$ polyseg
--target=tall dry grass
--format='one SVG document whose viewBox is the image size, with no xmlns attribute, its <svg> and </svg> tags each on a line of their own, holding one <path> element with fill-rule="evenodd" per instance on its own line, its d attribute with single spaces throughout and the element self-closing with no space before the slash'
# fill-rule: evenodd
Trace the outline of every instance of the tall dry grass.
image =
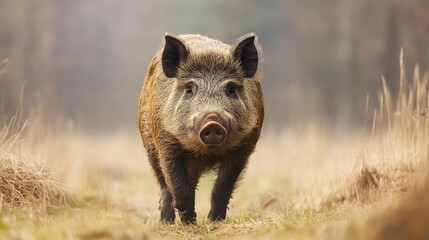
<svg viewBox="0 0 429 240">
<path fill-rule="evenodd" d="M 6 72 L 8 63 L 9 63 L 9 60 L 7 59 L 5 59 L 1 61 L 0 64 L 0 76 L 4 73 Z"/>
<path fill-rule="evenodd" d="M 378 95 L 379 107 L 374 110 L 371 124 L 365 124 L 360 145 L 361 152 L 358 160 L 361 164 L 361 169 L 349 179 L 344 186 L 328 196 L 322 205 L 329 206 L 346 202 L 353 203 L 357 202 L 364 203 L 370 203 L 382 199 L 394 199 L 403 194 L 408 193 L 421 185 L 421 178 L 427 178 L 427 172 L 420 169 L 427 169 L 429 148 L 428 85 L 429 77 L 427 71 L 421 78 L 419 66 L 415 67 L 412 81 L 408 81 L 403 59 L 403 55 L 401 51 L 400 63 L 399 92 L 394 96 L 383 76 L 382 81 L 382 90 Z"/>
<path fill-rule="evenodd" d="M 411 171 L 415 173 L 413 179 L 405 182 L 396 180 L 392 182 L 399 182 L 399 186 L 404 190 L 409 190 L 409 195 L 405 198 L 372 217 L 363 226 L 371 231 L 365 233 L 361 230 L 361 235 L 369 235 L 375 239 L 429 239 L 429 230 L 426 225 L 429 220 L 429 210 L 427 202 L 429 195 L 429 76 L 429 72 L 426 71 L 422 78 L 418 64 L 414 70 L 413 77 L 411 83 L 407 79 L 403 59 L 403 55 L 401 51 L 400 64 L 401 69 L 399 92 L 395 102 L 384 78 L 383 81 L 383 93 L 380 97 L 380 112 L 385 112 L 379 118 L 374 121 L 373 125 L 380 125 L 384 122 L 387 126 L 386 134 L 386 138 L 393 143 L 394 148 L 392 148 L 393 154 L 402 160 L 402 164 L 395 167 L 400 174 L 392 173 L 390 178 L 405 175 L 400 173 Z"/>
<path fill-rule="evenodd" d="M 0 210 L 8 210 L 26 207 L 30 208 L 36 204 L 44 207 L 44 209 L 50 209 L 61 206 L 64 206 L 74 201 L 67 190 L 58 182 L 53 179 L 49 170 L 44 166 L 20 155 L 20 151 L 24 137 L 28 128 L 28 122 L 22 119 L 22 98 L 14 116 L 8 120 L 6 116 L 1 116 L 0 137 Z M 8 60 L 4 60 L 0 65 L 0 87 L 1 85 L 1 74 L 6 73 Z"/>
</svg>

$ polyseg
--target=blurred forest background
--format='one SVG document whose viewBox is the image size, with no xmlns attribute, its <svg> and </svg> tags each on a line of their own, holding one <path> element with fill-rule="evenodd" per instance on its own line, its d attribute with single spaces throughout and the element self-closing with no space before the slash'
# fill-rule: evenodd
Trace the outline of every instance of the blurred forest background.
<svg viewBox="0 0 429 240">
<path fill-rule="evenodd" d="M 382 74 L 389 81 L 397 82 L 399 71 L 398 56 L 402 46 L 409 71 L 418 62 L 425 70 L 429 65 L 429 1 L 425 0 L 360 0 L 338 0 L 318 1 L 312 0 L 228 1 L 190 0 L 178 2 L 129 0 L 125 1 L 47 0 L 40 1 L 22 0 L 0 0 L 0 61 L 6 58 L 10 59 L 9 70 L 0 83 L 0 113 L 8 117 L 15 112 L 21 86 L 25 81 L 24 110 L 27 114 L 36 114 L 49 121 L 59 118 L 72 121 L 75 126 L 85 130 L 97 132 L 122 129 L 137 129 L 137 102 L 148 63 L 161 44 L 161 39 L 165 32 L 178 34 L 187 33 L 199 33 L 230 43 L 237 37 L 248 32 L 256 32 L 264 51 L 264 76 L 263 85 L 266 102 L 267 128 L 276 128 L 298 123 L 320 121 L 337 126 L 360 123 L 364 112 L 366 95 L 370 93 L 371 101 L 375 105 Z"/>
</svg>

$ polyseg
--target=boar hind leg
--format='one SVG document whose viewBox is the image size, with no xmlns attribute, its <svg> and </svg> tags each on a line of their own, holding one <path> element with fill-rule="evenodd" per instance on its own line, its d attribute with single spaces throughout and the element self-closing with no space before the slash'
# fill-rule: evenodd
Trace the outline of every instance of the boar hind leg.
<svg viewBox="0 0 429 240">
<path fill-rule="evenodd" d="M 225 220 L 226 216 L 227 207 L 237 181 L 239 177 L 246 165 L 247 159 L 241 160 L 238 159 L 234 160 L 229 160 L 221 162 L 217 179 L 214 186 L 211 197 L 211 209 L 208 216 L 209 220 L 212 221 Z"/>
<path fill-rule="evenodd" d="M 174 223 L 175 219 L 175 211 L 173 207 L 172 206 L 172 196 L 170 192 L 168 190 L 163 174 L 159 165 L 159 162 L 158 157 L 155 150 L 151 151 L 148 151 L 148 153 L 149 161 L 154 171 L 156 177 L 161 189 L 161 193 L 160 204 L 159 208 L 161 213 L 160 220 L 161 222 L 168 223 Z"/>
</svg>

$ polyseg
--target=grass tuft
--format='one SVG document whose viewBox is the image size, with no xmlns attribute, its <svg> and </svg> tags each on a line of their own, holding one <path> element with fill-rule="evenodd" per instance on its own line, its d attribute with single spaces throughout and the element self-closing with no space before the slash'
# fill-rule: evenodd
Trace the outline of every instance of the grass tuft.
<svg viewBox="0 0 429 240">
<path fill-rule="evenodd" d="M 25 130 L 28 126 L 27 121 L 21 124 L 21 103 L 18 108 L 17 113 L 11 120 L 0 129 L 0 202 L 1 210 L 8 210 L 21 209 L 26 207 L 30 208 L 38 205 L 43 207 L 48 210 L 72 204 L 77 204 L 77 202 L 72 196 L 70 192 L 60 183 L 54 180 L 51 176 L 50 170 L 42 164 L 34 162 L 19 155 L 23 136 Z M 4 72 L 8 61 L 6 60 L 0 63 L 0 72 Z"/>
<path fill-rule="evenodd" d="M 428 84 L 428 73 L 421 79 L 418 64 L 415 68 L 412 84 L 407 81 L 405 68 L 403 60 L 403 54 L 401 51 L 400 63 L 399 91 L 396 98 L 394 98 L 384 77 L 382 79 L 383 90 L 379 97 L 379 107 L 374 112 L 372 134 L 368 137 L 365 133 L 362 142 L 362 166 L 359 172 L 351 177 L 346 184 L 327 196 L 322 203 L 323 208 L 345 203 L 371 203 L 387 197 L 394 198 L 409 192 L 415 188 L 417 170 L 427 163 L 427 156 L 429 144 L 429 131 L 428 98 L 429 91 Z"/>
</svg>

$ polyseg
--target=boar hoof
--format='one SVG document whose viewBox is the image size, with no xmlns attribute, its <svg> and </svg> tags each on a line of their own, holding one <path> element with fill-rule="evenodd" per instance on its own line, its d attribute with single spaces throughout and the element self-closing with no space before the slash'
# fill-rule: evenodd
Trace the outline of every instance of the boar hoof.
<svg viewBox="0 0 429 240">
<path fill-rule="evenodd" d="M 169 209 L 163 210 L 161 210 L 161 222 L 167 224 L 174 224 L 175 220 L 175 212 L 173 208 Z"/>
<path fill-rule="evenodd" d="M 196 215 L 195 211 L 185 210 L 187 211 L 179 212 L 179 213 L 181 220 L 182 223 L 186 225 L 192 224 L 196 224 Z"/>
</svg>

